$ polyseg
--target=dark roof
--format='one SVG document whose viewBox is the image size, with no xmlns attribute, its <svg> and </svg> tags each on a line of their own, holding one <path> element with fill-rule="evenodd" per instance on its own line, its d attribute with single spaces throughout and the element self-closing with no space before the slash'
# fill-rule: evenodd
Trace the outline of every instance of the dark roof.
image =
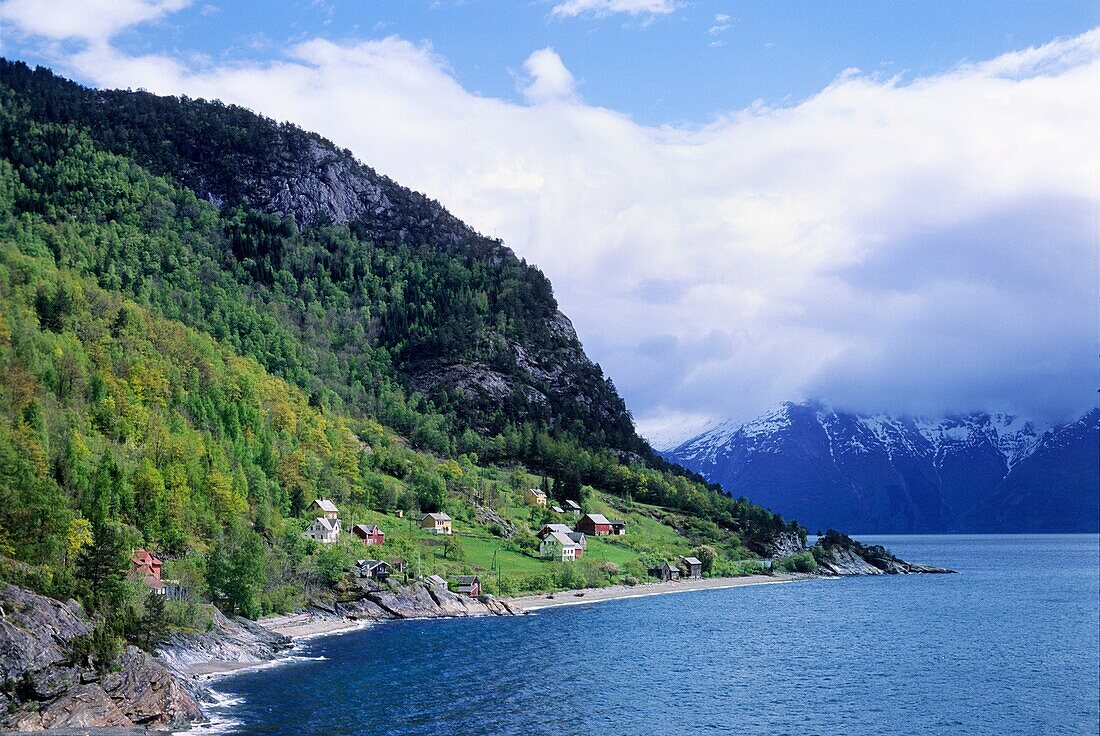
<svg viewBox="0 0 1100 736">
<path fill-rule="evenodd" d="M 353 527 L 353 531 L 360 531 L 367 534 L 374 534 L 376 533 L 384 535 L 384 533 L 377 525 L 370 525 L 358 524 Z"/>
<path fill-rule="evenodd" d="M 480 582 L 478 576 L 474 575 L 462 575 L 460 576 L 456 576 L 455 579 L 456 584 L 461 585 L 467 585 L 472 584 L 475 582 Z"/>
<path fill-rule="evenodd" d="M 390 563 L 380 560 L 358 560 L 355 565 L 368 570 L 372 570 L 381 566 L 390 567 Z"/>
<path fill-rule="evenodd" d="M 609 520 L 609 523 L 614 526 L 619 526 L 617 525 L 625 526 L 627 521 L 623 520 L 615 519 L 613 520 Z"/>
</svg>

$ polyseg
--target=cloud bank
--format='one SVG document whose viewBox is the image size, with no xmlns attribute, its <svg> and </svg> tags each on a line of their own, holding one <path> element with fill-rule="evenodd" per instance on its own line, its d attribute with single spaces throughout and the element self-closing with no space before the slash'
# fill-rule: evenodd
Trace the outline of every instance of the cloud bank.
<svg viewBox="0 0 1100 736">
<path fill-rule="evenodd" d="M 1100 185 L 1100 29 L 916 80 L 881 78 L 849 70 L 811 98 L 784 108 L 758 104 L 695 127 L 645 127 L 621 114 L 582 102 L 567 64 L 549 48 L 531 54 L 520 83 L 529 105 L 478 96 L 464 89 L 430 47 L 395 37 L 339 44 L 319 39 L 296 44 L 277 63 L 198 66 L 169 56 L 127 56 L 103 41 L 56 59 L 60 69 L 92 83 L 227 100 L 320 132 L 395 179 L 432 195 L 481 231 L 496 235 L 547 272 L 589 351 L 615 381 L 643 426 L 686 417 L 747 417 L 778 401 L 817 398 L 845 409 L 921 413 L 999 408 L 1047 418 L 1064 415 L 1095 403 Z M 667 3 L 575 2 L 558 14 Z M 129 16 L 139 20 L 167 5 L 161 1 Z"/>
<path fill-rule="evenodd" d="M 631 16 L 652 16 L 672 14 L 677 9 L 673 0 L 566 0 L 555 5 L 552 9 L 552 15 L 569 18 L 569 17 L 586 16 L 602 17 L 617 14 L 623 14 Z"/>
</svg>

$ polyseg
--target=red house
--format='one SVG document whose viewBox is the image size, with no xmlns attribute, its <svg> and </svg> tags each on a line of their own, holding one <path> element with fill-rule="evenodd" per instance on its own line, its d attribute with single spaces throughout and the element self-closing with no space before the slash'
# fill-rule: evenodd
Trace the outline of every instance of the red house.
<svg viewBox="0 0 1100 736">
<path fill-rule="evenodd" d="M 385 534 L 380 528 L 374 525 L 368 525 L 358 524 L 352 527 L 353 534 L 362 540 L 365 546 L 378 546 L 384 543 Z"/>
<path fill-rule="evenodd" d="M 147 550 L 139 549 L 134 551 L 131 561 L 134 572 L 139 572 L 145 576 L 151 576 L 159 581 L 161 578 L 162 566 L 163 564 L 161 560 Z"/>
<path fill-rule="evenodd" d="M 141 576 L 144 582 L 151 590 L 159 595 L 166 595 L 167 587 L 161 578 L 163 562 L 147 550 L 139 549 L 134 551 L 131 561 L 132 565 L 132 572 Z"/>
<path fill-rule="evenodd" d="M 465 575 L 455 577 L 455 584 L 450 588 L 452 591 L 461 595 L 467 595 L 471 597 L 477 597 L 481 594 L 480 581 L 479 576 Z"/>
<path fill-rule="evenodd" d="M 601 514 L 586 514 L 577 522 L 577 530 L 586 534 L 597 536 L 606 536 L 611 534 L 612 528 L 612 524 L 606 517 Z"/>
</svg>

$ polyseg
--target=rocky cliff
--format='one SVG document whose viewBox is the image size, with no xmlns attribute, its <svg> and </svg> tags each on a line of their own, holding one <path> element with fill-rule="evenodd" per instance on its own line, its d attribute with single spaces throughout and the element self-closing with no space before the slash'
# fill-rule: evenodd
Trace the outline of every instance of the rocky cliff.
<svg viewBox="0 0 1100 736">
<path fill-rule="evenodd" d="M 377 621 L 422 618 L 439 618 L 514 615 L 523 612 L 513 608 L 506 602 L 489 595 L 474 597 L 459 595 L 441 587 L 419 581 L 406 585 L 381 585 L 364 579 L 350 579 L 340 588 L 338 601 L 331 612 L 354 620 Z"/>
<path fill-rule="evenodd" d="M 811 550 L 818 565 L 818 573 L 842 576 L 896 574 L 940 574 L 953 573 L 953 570 L 916 563 L 908 562 L 897 557 L 880 545 L 864 545 L 846 536 L 832 532 L 819 539 Z"/>
<path fill-rule="evenodd" d="M 8 584 L 0 584 L 0 677 L 4 678 L 0 699 L 0 727 L 6 730 L 22 731 L 91 726 L 132 727 L 136 725 L 163 731 L 202 718 L 197 702 L 161 663 L 136 647 L 127 647 L 110 671 L 102 672 L 82 654 L 82 641 L 92 633 L 93 627 L 77 604 L 57 601 Z"/>
</svg>

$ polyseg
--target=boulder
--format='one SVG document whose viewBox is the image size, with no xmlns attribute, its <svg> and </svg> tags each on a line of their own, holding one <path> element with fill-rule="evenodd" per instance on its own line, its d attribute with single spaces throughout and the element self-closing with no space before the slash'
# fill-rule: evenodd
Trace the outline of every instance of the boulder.
<svg viewBox="0 0 1100 736">
<path fill-rule="evenodd" d="M 369 593 L 366 598 L 399 619 L 437 617 L 441 615 L 439 606 L 424 584 L 415 583 L 397 591 L 382 591 Z"/>
<path fill-rule="evenodd" d="M 130 727 L 136 725 L 125 714 L 115 701 L 95 682 L 70 689 L 57 699 L 46 704 L 40 709 L 39 714 L 43 728 L 81 727 Z"/>
<path fill-rule="evenodd" d="M 39 671 L 68 658 L 67 643 L 90 632 L 92 628 L 77 603 L 63 603 L 8 584 L 0 584 L 0 680 L 17 680 L 25 673 Z"/>
<path fill-rule="evenodd" d="M 92 631 L 93 626 L 76 603 L 64 603 L 15 586 L 0 584 L 0 678 L 16 685 L 6 692 L 0 717 L 0 729 L 21 731 L 68 727 L 131 727 L 137 724 L 165 730 L 201 718 L 202 714 L 196 702 L 165 667 L 148 654 L 133 647 L 127 648 L 109 673 L 102 676 L 76 655 L 78 640 Z"/>
<path fill-rule="evenodd" d="M 167 670 L 150 655 L 134 647 L 128 647 L 121 657 L 116 671 L 111 672 L 102 679 L 101 686 L 131 722 L 140 725 L 174 725 L 201 719 L 202 713 L 194 698 L 172 676 Z"/>
</svg>

